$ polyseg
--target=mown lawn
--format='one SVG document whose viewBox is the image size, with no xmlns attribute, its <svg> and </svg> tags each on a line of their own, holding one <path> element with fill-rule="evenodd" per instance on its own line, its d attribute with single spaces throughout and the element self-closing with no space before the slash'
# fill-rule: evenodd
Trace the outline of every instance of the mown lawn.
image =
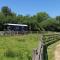
<svg viewBox="0 0 60 60">
<path fill-rule="evenodd" d="M 55 50 L 57 45 L 60 44 L 60 41 L 57 42 L 49 46 L 47 50 L 48 52 L 48 60 L 55 60 Z"/>
<path fill-rule="evenodd" d="M 38 46 L 39 40 L 39 34 L 29 34 L 25 35 L 13 36 L 0 36 L 0 60 L 31 60 L 33 48 L 36 48 Z"/>
</svg>

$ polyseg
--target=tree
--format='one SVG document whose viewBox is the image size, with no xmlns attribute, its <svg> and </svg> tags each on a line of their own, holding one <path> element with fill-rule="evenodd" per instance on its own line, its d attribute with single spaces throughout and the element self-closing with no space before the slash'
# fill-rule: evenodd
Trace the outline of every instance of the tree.
<svg viewBox="0 0 60 60">
<path fill-rule="evenodd" d="M 36 13 L 38 14 L 36 15 L 38 23 L 42 22 L 43 21 L 48 19 L 49 17 L 49 15 L 45 12 L 38 12 L 40 13 Z"/>
<path fill-rule="evenodd" d="M 38 22 L 37 21 L 36 15 L 32 15 L 34 16 L 31 16 L 31 29 L 34 31 L 40 31 L 40 27 Z"/>
<path fill-rule="evenodd" d="M 60 24 L 60 16 L 56 16 L 56 19 L 59 24 Z"/>
<path fill-rule="evenodd" d="M 5 15 L 3 16 L 11 15 L 11 9 L 6 6 L 3 6 L 1 10 L 1 12 Z"/>
<path fill-rule="evenodd" d="M 3 25 L 6 20 L 5 21 L 5 17 L 0 11 L 0 31 L 4 30 L 3 29 Z"/>
<path fill-rule="evenodd" d="M 58 23 L 55 19 L 51 18 L 50 18 L 46 20 L 41 22 L 40 25 L 42 28 L 49 31 L 49 30 L 54 31 L 57 29 L 57 25 Z"/>
<path fill-rule="evenodd" d="M 3 24 L 6 20 L 4 15 L 0 12 L 0 23 Z"/>
<path fill-rule="evenodd" d="M 6 18 L 6 22 L 4 23 L 17 23 L 16 17 L 14 16 L 7 16 Z"/>
<path fill-rule="evenodd" d="M 16 17 L 17 23 L 20 24 L 24 22 L 23 19 L 24 21 L 24 16 L 23 15 L 19 15 L 17 16 Z"/>
</svg>

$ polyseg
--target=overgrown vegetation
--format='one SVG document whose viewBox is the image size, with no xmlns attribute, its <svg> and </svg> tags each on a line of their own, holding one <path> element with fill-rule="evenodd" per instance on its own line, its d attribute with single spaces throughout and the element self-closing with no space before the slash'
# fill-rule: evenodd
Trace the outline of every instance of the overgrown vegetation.
<svg viewBox="0 0 60 60">
<path fill-rule="evenodd" d="M 3 30 L 3 24 L 8 23 L 14 23 L 23 24 L 27 24 L 29 27 L 28 26 L 29 30 L 36 31 L 46 31 L 44 30 L 49 31 L 60 31 L 60 16 L 56 16 L 55 18 L 50 17 L 48 14 L 49 13 L 43 12 L 39 12 L 35 15 L 32 16 L 28 15 L 24 16 L 20 14 L 17 15 L 16 13 L 12 12 L 10 8 L 6 6 L 4 6 L 1 8 L 0 15 L 0 30 Z"/>
<path fill-rule="evenodd" d="M 33 48 L 36 48 L 37 47 L 40 40 L 39 39 L 39 34 L 29 34 L 25 35 L 13 36 L 0 36 L 0 60 L 32 60 L 32 56 Z"/>
</svg>

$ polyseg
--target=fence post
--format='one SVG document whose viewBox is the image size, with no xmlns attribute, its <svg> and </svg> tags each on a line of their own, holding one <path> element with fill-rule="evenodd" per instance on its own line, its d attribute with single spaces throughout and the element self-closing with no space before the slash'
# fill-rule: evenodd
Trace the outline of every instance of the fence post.
<svg viewBox="0 0 60 60">
<path fill-rule="evenodd" d="M 39 57 L 37 49 L 35 49 L 34 48 L 32 56 L 33 54 L 32 59 L 33 60 L 39 60 Z"/>
</svg>

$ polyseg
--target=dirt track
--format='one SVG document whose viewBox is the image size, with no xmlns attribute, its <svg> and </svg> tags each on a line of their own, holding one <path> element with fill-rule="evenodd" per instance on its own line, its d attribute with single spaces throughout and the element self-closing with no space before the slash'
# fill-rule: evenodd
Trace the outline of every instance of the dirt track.
<svg viewBox="0 0 60 60">
<path fill-rule="evenodd" d="M 56 47 L 55 54 L 55 60 L 60 60 L 60 45 L 59 43 Z"/>
</svg>

